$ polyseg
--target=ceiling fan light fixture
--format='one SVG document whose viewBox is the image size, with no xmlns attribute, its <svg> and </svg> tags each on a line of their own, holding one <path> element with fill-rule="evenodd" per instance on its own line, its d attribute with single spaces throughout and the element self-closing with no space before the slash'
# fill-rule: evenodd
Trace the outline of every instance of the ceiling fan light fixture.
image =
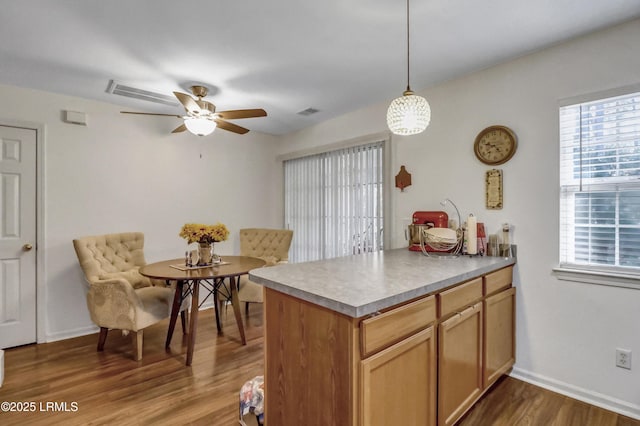
<svg viewBox="0 0 640 426">
<path fill-rule="evenodd" d="M 402 96 L 393 100 L 388 109 L 387 114 L 387 124 L 392 133 L 399 135 L 412 135 L 420 133 L 426 129 L 430 122 L 431 116 L 431 109 L 429 104 L 425 98 L 414 94 L 410 87 L 410 57 L 409 4 L 409 0 L 407 0 L 406 5 L 407 37 L 407 87 Z"/>
<path fill-rule="evenodd" d="M 426 129 L 430 122 L 431 116 L 431 111 L 430 106 L 424 97 L 416 95 L 412 91 L 408 90 L 403 93 L 403 96 L 394 99 L 390 105 L 387 112 L 387 123 L 389 128 L 394 134 L 401 135 L 411 135 L 420 133 Z"/>
<path fill-rule="evenodd" d="M 210 120 L 206 118 L 196 117 L 189 117 L 184 120 L 184 124 L 188 131 L 195 135 L 202 136 L 206 136 L 212 133 L 216 128 L 218 124 L 214 121 Z"/>
<path fill-rule="evenodd" d="M 172 92 L 185 109 L 186 115 L 169 114 L 159 113 L 147 113 L 127 111 L 120 111 L 126 114 L 135 114 L 159 116 L 168 116 L 181 118 L 184 122 L 172 131 L 172 133 L 180 133 L 186 131 L 199 136 L 205 136 L 210 134 L 217 128 L 234 133 L 242 135 L 247 133 L 251 130 L 225 120 L 230 120 L 263 117 L 267 117 L 267 112 L 262 109 L 250 109 L 228 110 L 217 112 L 214 104 L 201 98 L 207 94 L 207 88 L 203 86 L 192 86 L 191 90 L 196 99 L 189 95 L 181 92 Z"/>
</svg>

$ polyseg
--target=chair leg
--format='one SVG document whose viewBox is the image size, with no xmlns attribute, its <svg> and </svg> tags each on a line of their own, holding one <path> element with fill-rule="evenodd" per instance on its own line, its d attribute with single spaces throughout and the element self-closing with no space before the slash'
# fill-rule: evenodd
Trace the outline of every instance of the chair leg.
<svg viewBox="0 0 640 426">
<path fill-rule="evenodd" d="M 245 302 L 245 314 L 248 315 L 249 315 L 249 304 L 250 304 L 249 302 Z"/>
<path fill-rule="evenodd" d="M 97 351 L 103 351 L 107 336 L 108 332 L 108 328 L 102 327 L 101 326 L 100 331 L 99 338 L 97 347 Z"/>
<path fill-rule="evenodd" d="M 182 311 L 181 312 L 181 320 L 183 335 L 185 335 L 188 333 L 187 330 L 188 320 L 189 322 L 188 313 L 186 309 Z"/>
<path fill-rule="evenodd" d="M 132 332 L 132 337 L 134 360 L 139 361 L 142 359 L 143 339 L 143 330 L 139 330 L 136 332 Z"/>
</svg>

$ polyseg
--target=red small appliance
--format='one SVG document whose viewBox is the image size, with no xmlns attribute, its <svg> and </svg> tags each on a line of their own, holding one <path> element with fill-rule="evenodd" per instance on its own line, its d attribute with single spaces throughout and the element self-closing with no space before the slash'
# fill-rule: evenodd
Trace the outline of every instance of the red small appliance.
<svg viewBox="0 0 640 426">
<path fill-rule="evenodd" d="M 446 212 L 442 211 L 415 211 L 412 216 L 412 224 L 408 226 L 409 230 L 409 250 L 414 251 L 421 251 L 420 242 L 420 233 L 425 229 L 435 227 L 444 228 L 448 228 L 448 216 Z M 429 251 L 437 251 L 426 245 L 424 246 Z"/>
</svg>

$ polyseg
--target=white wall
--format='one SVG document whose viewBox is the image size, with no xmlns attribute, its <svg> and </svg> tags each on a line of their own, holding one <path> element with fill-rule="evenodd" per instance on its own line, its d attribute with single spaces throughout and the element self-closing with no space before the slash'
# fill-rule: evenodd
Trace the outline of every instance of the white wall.
<svg viewBox="0 0 640 426">
<path fill-rule="evenodd" d="M 170 134 L 180 121 L 169 117 L 145 117 L 120 114 L 121 107 L 77 98 L 0 85 L 0 119 L 4 122 L 32 122 L 44 125 L 44 186 L 44 247 L 38 247 L 45 255 L 44 271 L 38 297 L 45 302 L 44 329 L 39 331 L 40 340 L 49 341 L 94 331 L 86 308 L 84 280 L 71 241 L 80 236 L 127 231 L 145 232 L 145 254 L 148 262 L 183 256 L 187 244 L 177 235 L 184 222 L 225 223 L 232 233 L 229 240 L 215 246 L 219 254 L 239 254 L 238 230 L 246 226 L 280 227 L 282 222 L 277 206 L 280 189 L 274 185 L 279 170 L 273 156 L 276 139 L 272 136 L 252 132 L 242 136 L 219 130 L 207 137 L 200 138 L 187 133 Z M 81 111 L 88 115 L 88 127 L 68 124 L 61 120 L 63 110 Z"/>
<path fill-rule="evenodd" d="M 404 247 L 404 220 L 416 210 L 442 210 L 439 201 L 448 197 L 456 203 L 464 217 L 472 211 L 486 225 L 489 233 L 496 233 L 504 221 L 515 225 L 514 239 L 518 246 L 518 262 L 515 274 L 517 290 L 517 362 L 513 375 L 640 419 L 640 364 L 630 371 L 615 367 L 615 347 L 629 348 L 640 359 L 640 290 L 558 281 L 551 272 L 558 262 L 559 197 L 558 162 L 558 99 L 640 83 L 640 20 L 568 42 L 468 76 L 441 84 L 422 93 L 432 105 L 432 123 L 423 134 L 407 137 L 394 137 L 393 175 L 405 164 L 414 184 L 401 193 L 396 188 L 392 201 L 395 220 L 394 247 Z M 484 174 L 489 168 L 474 158 L 473 143 L 477 132 L 492 124 L 507 125 L 515 131 L 519 140 L 518 151 L 512 160 L 500 167 L 504 172 L 504 208 L 495 212 L 484 208 Z M 385 116 L 388 101 L 340 117 L 285 137 L 279 145 L 281 154 L 386 130 Z M 398 81 L 398 96 L 402 90 L 402 81 Z"/>
</svg>

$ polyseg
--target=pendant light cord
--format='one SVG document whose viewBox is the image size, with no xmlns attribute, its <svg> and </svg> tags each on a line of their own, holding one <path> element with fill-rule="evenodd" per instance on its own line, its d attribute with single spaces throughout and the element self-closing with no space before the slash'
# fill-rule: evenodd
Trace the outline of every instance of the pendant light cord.
<svg viewBox="0 0 640 426">
<path fill-rule="evenodd" d="M 409 26 L 409 0 L 407 0 L 406 14 L 407 26 L 407 91 L 410 91 L 410 46 L 409 41 L 410 37 Z"/>
</svg>

